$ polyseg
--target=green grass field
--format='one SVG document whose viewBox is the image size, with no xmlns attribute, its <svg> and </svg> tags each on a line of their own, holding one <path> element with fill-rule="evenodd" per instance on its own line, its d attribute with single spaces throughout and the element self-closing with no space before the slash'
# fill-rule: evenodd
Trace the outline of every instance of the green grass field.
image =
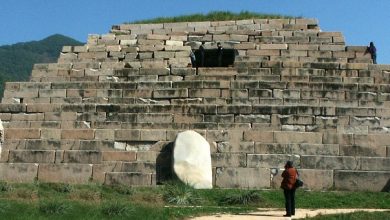
<svg viewBox="0 0 390 220">
<path fill-rule="evenodd" d="M 0 182 L 0 219 L 103 219 L 181 219 L 191 216 L 197 216 L 212 213 L 241 213 L 251 211 L 263 207 L 282 208 L 284 202 L 282 192 L 278 190 L 250 190 L 228 189 L 196 190 L 182 184 L 173 183 L 153 188 L 134 188 L 122 186 L 109 187 L 97 184 L 79 185 L 39 183 L 29 184 L 9 184 Z M 297 190 L 297 208 L 373 208 L 390 209 L 390 193 L 380 192 L 310 192 Z M 351 215 L 365 216 L 363 219 L 371 219 L 365 215 L 373 215 L 375 219 L 388 218 L 390 213 L 375 213 L 371 214 L 359 213 Z M 333 219 L 358 219 L 346 217 L 342 217 Z"/>
</svg>

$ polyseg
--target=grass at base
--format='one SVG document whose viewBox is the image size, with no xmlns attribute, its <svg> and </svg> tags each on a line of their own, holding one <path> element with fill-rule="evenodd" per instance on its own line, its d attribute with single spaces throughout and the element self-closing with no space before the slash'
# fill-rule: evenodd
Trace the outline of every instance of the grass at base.
<svg viewBox="0 0 390 220">
<path fill-rule="evenodd" d="M 221 213 L 241 213 L 249 211 L 254 209 L 242 207 L 232 208 L 228 209 L 223 207 L 173 207 L 151 206 L 142 205 L 130 203 L 123 203 L 127 209 L 120 211 L 114 211 L 118 209 L 113 209 L 110 211 L 106 211 L 101 203 L 82 203 L 78 201 L 71 201 L 61 200 L 60 203 L 66 207 L 65 210 L 57 213 L 47 213 L 42 210 L 37 202 L 18 201 L 10 200 L 0 200 L 0 219 L 29 220 L 36 220 L 34 219 L 45 220 L 53 219 L 60 220 L 66 220 L 70 219 L 75 220 L 79 220 L 110 219 L 114 220 L 118 219 L 147 220 L 158 220 L 181 219 L 191 216 L 197 216 L 206 214 Z M 116 204 L 113 200 L 111 204 Z"/>
<path fill-rule="evenodd" d="M 220 213 L 242 213 L 265 207 L 276 208 L 283 208 L 284 204 L 283 194 L 281 190 L 258 190 L 224 189 L 196 190 L 182 184 L 172 184 L 151 188 L 135 188 L 124 186 L 109 187 L 97 184 L 79 185 L 40 183 L 28 184 L 9 184 L 0 182 L 0 219 L 112 219 L 182 219 L 191 216 Z M 371 208 L 390 209 L 390 193 L 382 192 L 320 192 L 304 191 L 300 189 L 296 195 L 296 208 Z M 175 203 L 168 202 L 173 200 Z M 234 203 L 225 203 L 229 201 Z"/>
</svg>

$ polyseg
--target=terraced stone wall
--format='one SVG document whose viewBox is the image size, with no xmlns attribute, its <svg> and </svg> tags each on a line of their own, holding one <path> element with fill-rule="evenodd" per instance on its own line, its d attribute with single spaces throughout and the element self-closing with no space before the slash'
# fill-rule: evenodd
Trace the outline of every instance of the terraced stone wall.
<svg viewBox="0 0 390 220">
<path fill-rule="evenodd" d="M 197 131 L 208 140 L 212 148 L 214 185 L 223 188 L 278 188 L 280 183 L 280 171 L 286 160 L 293 160 L 308 188 L 318 190 L 327 189 L 389 191 L 390 165 L 389 129 L 390 117 L 390 88 L 389 83 L 390 65 L 374 65 L 364 46 L 347 46 L 341 32 L 321 32 L 315 19 L 256 19 L 233 21 L 150 24 L 126 24 L 113 26 L 110 33 L 102 35 L 90 35 L 85 46 L 64 47 L 57 63 L 35 65 L 29 82 L 8 82 L 0 107 L 0 116 L 4 130 L 4 141 L 1 152 L 0 178 L 7 181 L 26 182 L 34 181 L 82 183 L 95 182 L 110 184 L 143 185 L 152 186 L 171 178 L 172 143 L 179 132 L 190 129 Z M 215 48 L 217 42 L 221 42 L 224 48 L 237 50 L 233 66 L 214 68 L 192 68 L 189 56 L 190 49 L 196 50 L 203 41 L 207 50 Z"/>
</svg>

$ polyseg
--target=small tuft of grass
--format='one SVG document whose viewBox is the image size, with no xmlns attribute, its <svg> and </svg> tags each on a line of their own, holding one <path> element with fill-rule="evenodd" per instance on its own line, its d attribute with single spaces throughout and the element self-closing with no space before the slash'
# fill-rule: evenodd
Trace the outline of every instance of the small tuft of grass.
<svg viewBox="0 0 390 220">
<path fill-rule="evenodd" d="M 129 186 L 121 185 L 116 185 L 112 186 L 112 189 L 116 192 L 122 195 L 132 195 L 134 192 L 133 188 Z"/>
<path fill-rule="evenodd" d="M 261 200 L 260 194 L 257 191 L 253 190 L 243 190 L 233 194 L 229 194 L 221 198 L 221 199 L 219 202 L 219 204 L 224 205 L 245 205 L 254 204 L 260 202 Z"/>
<path fill-rule="evenodd" d="M 100 191 L 95 191 L 88 189 L 74 189 L 69 195 L 69 196 L 71 199 L 89 201 L 101 201 L 102 196 Z"/>
<path fill-rule="evenodd" d="M 43 191 L 47 191 L 54 190 L 55 192 L 64 193 L 69 193 L 73 191 L 73 186 L 67 183 L 39 183 L 39 190 Z"/>
<path fill-rule="evenodd" d="M 29 189 L 21 188 L 17 188 L 19 189 L 15 189 L 13 192 L 16 198 L 23 199 L 29 199 L 34 200 L 38 198 L 38 194 L 36 190 L 33 191 Z"/>
<path fill-rule="evenodd" d="M 4 181 L 0 181 L 0 192 L 7 192 L 12 190 L 12 186 L 6 182 Z"/>
<path fill-rule="evenodd" d="M 195 189 L 188 185 L 178 181 L 176 182 L 171 182 L 166 185 L 165 186 L 163 196 L 164 200 L 170 204 L 181 205 L 193 205 L 199 202 L 200 198 L 197 194 Z"/>
<path fill-rule="evenodd" d="M 117 216 L 122 217 L 128 216 L 130 213 L 134 211 L 129 205 L 130 204 L 122 202 L 114 201 L 116 202 L 110 201 L 106 201 L 101 204 L 101 210 L 102 214 L 106 216 L 113 217 Z"/>
<path fill-rule="evenodd" d="M 73 186 L 69 184 L 65 183 L 60 183 L 62 184 L 57 184 L 53 186 L 53 188 L 56 192 L 63 193 L 69 193 L 73 191 Z"/>
<path fill-rule="evenodd" d="M 39 210 L 41 213 L 50 215 L 55 214 L 65 214 L 70 210 L 71 206 L 67 204 L 66 205 L 63 201 L 51 200 L 40 200 L 38 206 Z"/>
</svg>

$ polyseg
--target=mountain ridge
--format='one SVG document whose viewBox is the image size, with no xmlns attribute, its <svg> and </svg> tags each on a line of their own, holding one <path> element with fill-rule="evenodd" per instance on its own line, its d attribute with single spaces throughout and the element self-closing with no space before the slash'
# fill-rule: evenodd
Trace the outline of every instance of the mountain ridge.
<svg viewBox="0 0 390 220">
<path fill-rule="evenodd" d="M 59 56 L 63 46 L 74 46 L 85 44 L 72 38 L 59 34 L 53 34 L 41 40 L 35 41 L 21 42 L 10 45 L 6 45 L 0 46 L 0 93 L 3 94 L 4 87 L 4 83 L 10 81 L 28 81 L 34 64 L 39 63 L 49 63 L 56 62 Z"/>
</svg>

